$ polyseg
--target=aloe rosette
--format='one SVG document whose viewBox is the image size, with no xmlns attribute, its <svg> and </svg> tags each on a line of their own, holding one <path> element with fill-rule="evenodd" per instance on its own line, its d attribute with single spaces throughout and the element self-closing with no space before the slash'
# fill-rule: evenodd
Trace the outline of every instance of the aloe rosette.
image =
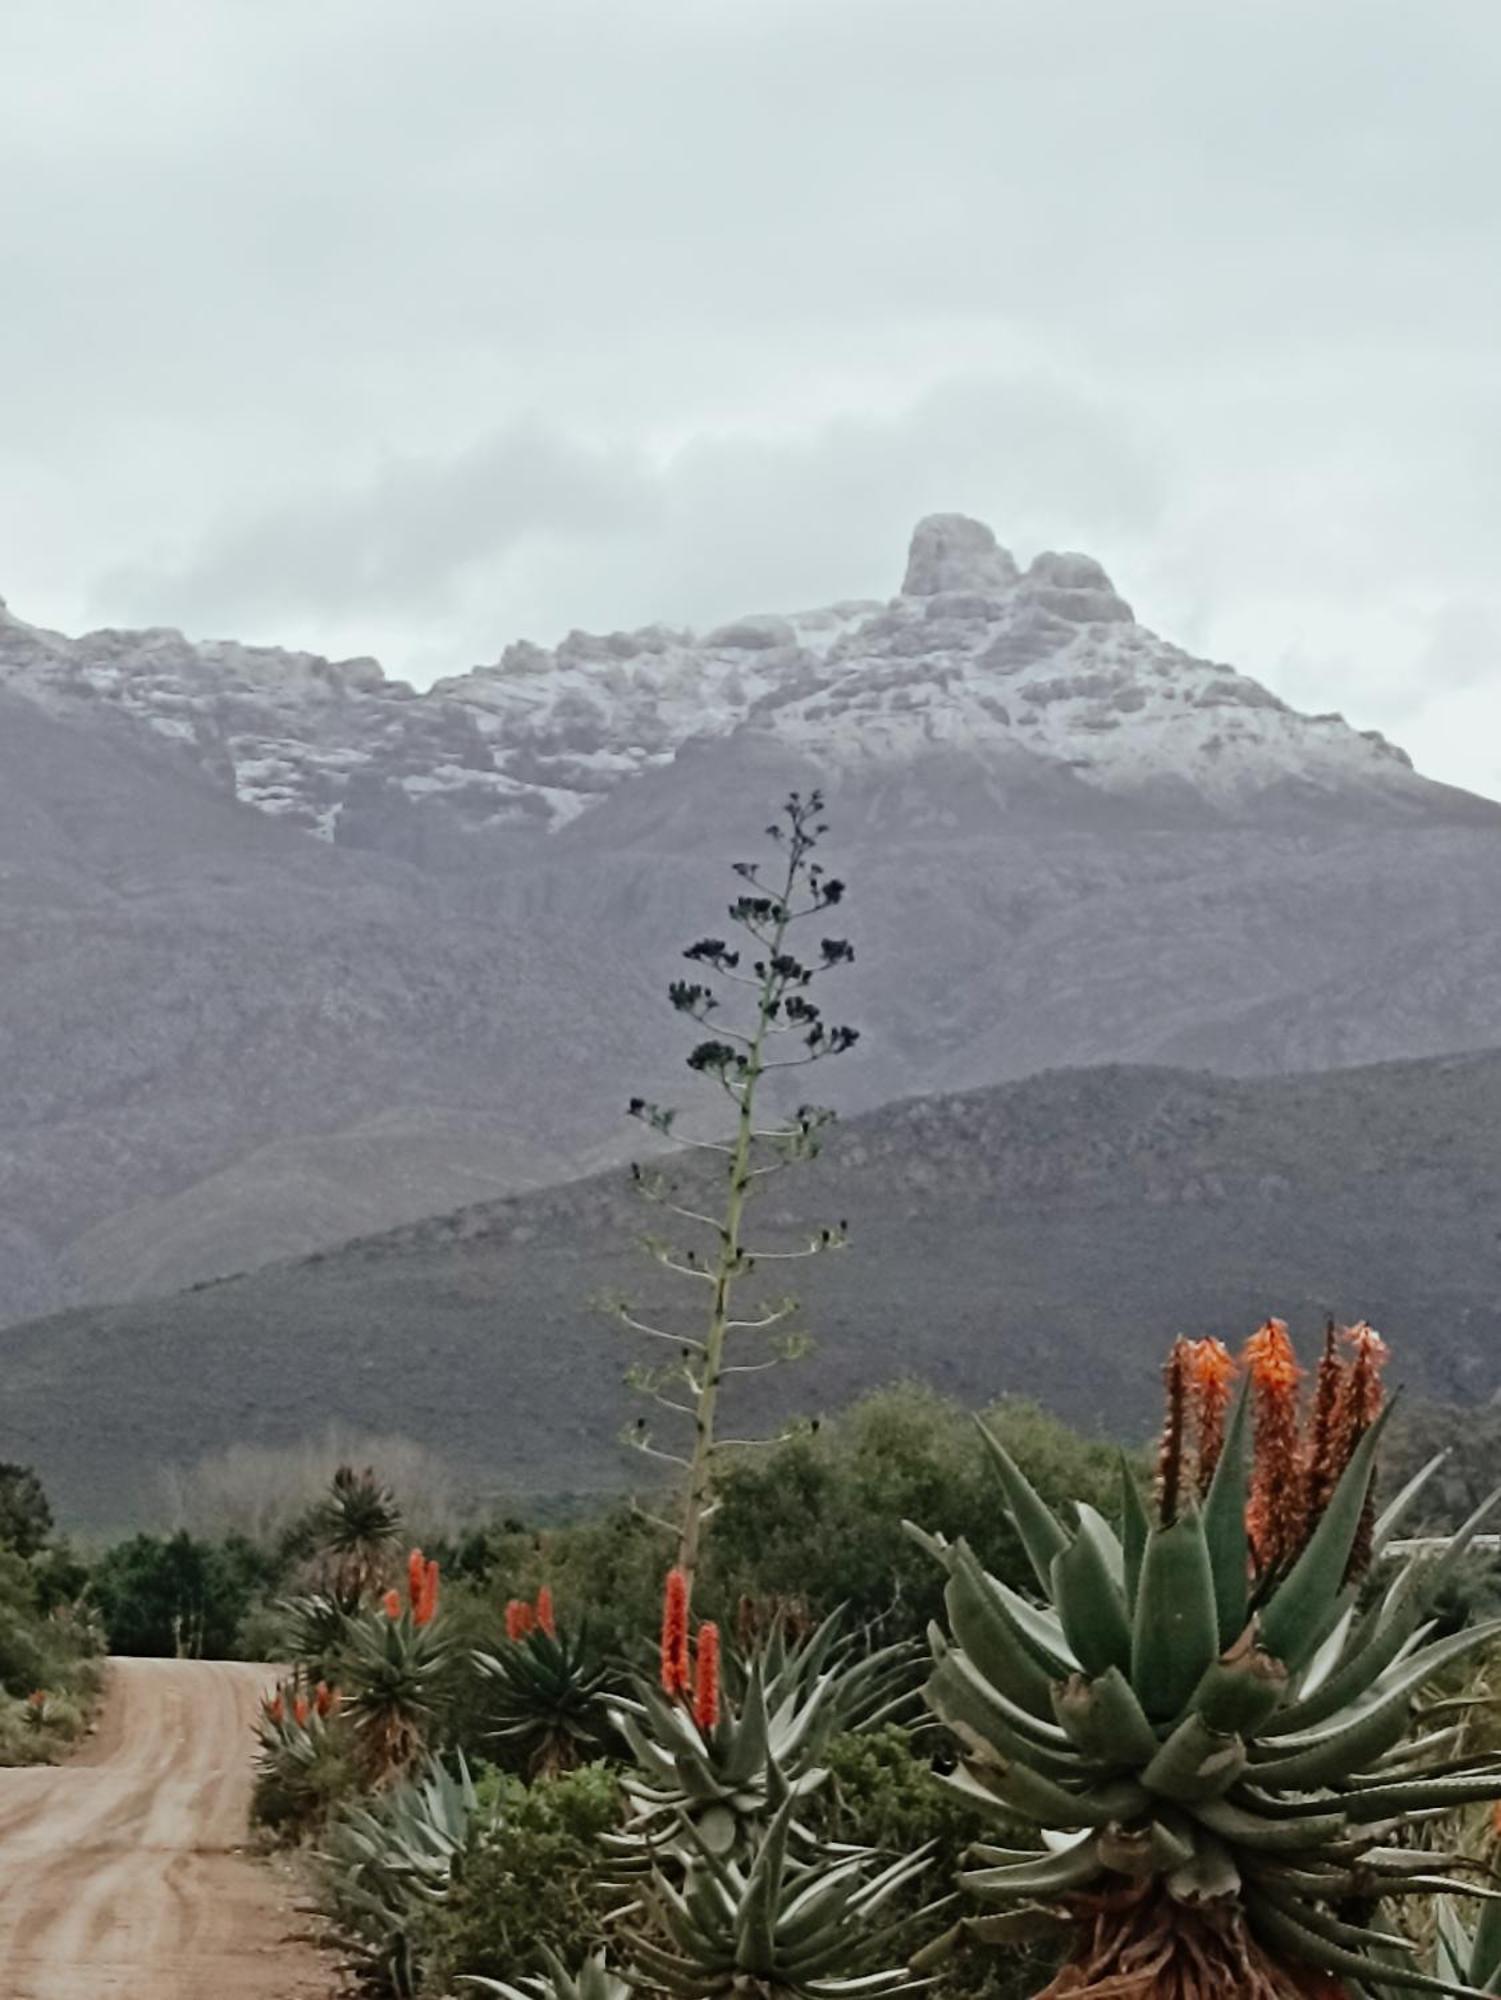
<svg viewBox="0 0 1501 2000">
<path fill-rule="evenodd" d="M 738 1691 L 717 1690 L 711 1717 L 700 1702 L 639 1680 L 633 1699 L 621 1699 L 611 1708 L 612 1720 L 629 1747 L 637 1767 L 623 1781 L 635 1818 L 623 1844 L 636 1850 L 673 1839 L 684 1822 L 709 1851 L 726 1854 L 749 1829 L 758 1830 L 772 1812 L 776 1786 L 784 1785 L 795 1804 L 820 1788 L 828 1775 L 819 1761 L 831 1735 L 853 1728 L 875 1726 L 899 1712 L 912 1697 L 912 1663 L 906 1648 L 888 1647 L 869 1654 L 853 1654 L 836 1613 L 795 1644 L 779 1636 L 732 1673 Z"/>
<path fill-rule="evenodd" d="M 479 1650 L 473 1654 L 474 1667 L 487 1684 L 490 1737 L 522 1752 L 534 1777 L 568 1770 L 599 1752 L 611 1732 L 606 1705 L 614 1678 L 584 1628 L 560 1631 L 535 1625 L 494 1652 Z"/>
<path fill-rule="evenodd" d="M 640 1991 L 663 1991 L 684 2000 L 717 2000 L 717 1996 L 758 1994 L 784 2000 L 890 2000 L 931 1983 L 910 1973 L 896 1947 L 902 1926 L 887 1921 L 889 1906 L 929 1865 L 928 1849 L 879 1866 L 866 1851 L 800 1854 L 794 1839 L 797 1798 L 772 1776 L 773 1810 L 743 1853 L 718 1853 L 700 1841 L 691 1841 L 681 1883 L 657 1871 L 648 1898 L 657 1923 L 632 1939 L 628 1979 Z M 896 1963 L 880 1963 L 888 1951 Z"/>
<path fill-rule="evenodd" d="M 521 1976 L 515 1984 L 470 1974 L 460 1978 L 457 1984 L 509 2000 L 630 2000 L 633 1990 L 629 1983 L 610 1970 L 603 1953 L 595 1953 L 584 1960 L 576 1973 L 570 1971 L 563 1961 L 545 1945 L 538 1949 L 544 1968 L 541 1973 Z"/>
<path fill-rule="evenodd" d="M 1255 1372 L 1194 1487 L 1183 1471 L 1183 1380 L 1171 1395 L 1161 1518 L 1154 1522 L 1127 1472 L 1120 1535 L 1087 1505 L 1066 1528 L 992 1436 L 985 1441 L 1040 1590 L 1036 1603 L 986 1572 L 965 1543 L 925 1539 L 946 1566 L 949 1638 L 936 1630 L 928 1700 L 963 1750 L 949 1783 L 1008 1829 L 1009 1844 L 976 1848 L 960 1884 L 989 1912 L 966 1923 L 979 1938 L 1002 1943 L 1055 1923 L 1071 1928 L 1072 1952 L 1049 1994 L 1283 2000 L 1413 1989 L 1456 1994 L 1497 1990 L 1448 1962 L 1432 1973 L 1383 1923 L 1388 1899 L 1476 1891 L 1466 1858 L 1421 1846 L 1412 1831 L 1456 1806 L 1501 1794 L 1498 1759 L 1464 1754 L 1453 1728 L 1412 1734 L 1419 1691 L 1460 1656 L 1497 1640 L 1501 1620 L 1439 1638 L 1425 1612 L 1501 1493 L 1481 1508 L 1436 1557 L 1412 1559 L 1383 1590 L 1361 1597 L 1361 1558 L 1377 1556 L 1435 1460 L 1377 1521 L 1369 1503 L 1384 1414 L 1374 1415 L 1369 1372 L 1321 1382 L 1312 1443 L 1297 1457 L 1286 1417 L 1295 1377 L 1280 1348 L 1283 1372 L 1267 1395 Z M 1246 1451 L 1255 1400 L 1258 1453 Z M 1343 1449 L 1333 1413 L 1344 1396 Z M 1345 1462 L 1333 1481 L 1329 1453 Z"/>
</svg>

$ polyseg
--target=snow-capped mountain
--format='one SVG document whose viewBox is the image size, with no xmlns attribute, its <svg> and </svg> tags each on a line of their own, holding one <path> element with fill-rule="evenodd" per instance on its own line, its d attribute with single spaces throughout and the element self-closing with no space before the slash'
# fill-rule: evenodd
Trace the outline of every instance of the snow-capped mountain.
<svg viewBox="0 0 1501 2000">
<path fill-rule="evenodd" d="M 857 963 L 840 975 L 837 1005 L 862 1038 L 824 1090 L 845 1110 L 1083 1064 L 1166 1063 L 1246 1075 L 1501 1047 L 1501 807 L 1418 777 L 1397 750 L 1330 717 L 1303 717 L 1233 669 L 1194 658 L 1141 628 L 1100 567 L 1083 556 L 1040 555 L 1023 571 L 980 523 L 941 515 L 919 524 L 898 596 L 790 616 L 748 616 L 701 637 L 660 629 L 528 647 L 418 694 L 375 665 L 151 632 L 60 637 L 0 613 L 0 1324 L 63 1302 L 159 1292 L 608 1164 L 637 1138 L 618 1108 L 632 1089 L 679 1101 L 683 1048 L 662 992 L 686 941 L 719 920 L 733 876 L 789 786 L 823 786 Z"/>
<path fill-rule="evenodd" d="M 917 525 L 900 594 L 887 603 L 843 602 L 807 613 L 746 616 L 701 636 L 662 625 L 604 636 L 573 632 L 552 650 L 520 640 L 498 659 L 417 693 L 366 658 L 332 662 L 311 654 L 223 642 L 193 643 L 174 630 L 98 631 L 71 640 L 0 613 L 0 680 L 58 712 L 105 708 L 181 746 L 213 780 L 253 806 L 349 845 L 398 846 L 412 858 L 462 860 L 464 833 L 566 825 L 638 775 L 670 765 L 684 745 L 751 734 L 813 761 L 834 785 L 936 753 L 958 752 L 1013 788 L 1060 781 L 1106 795 L 1197 804 L 1232 816 L 1268 789 L 1310 800 L 1365 794 L 1390 804 L 1430 790 L 1399 749 L 1333 715 L 1303 716 L 1234 668 L 1194 657 L 1140 626 L 1100 565 L 1086 555 L 1041 553 L 1023 570 L 981 522 L 940 514 Z M 401 841 L 402 828 L 445 838 Z"/>
</svg>

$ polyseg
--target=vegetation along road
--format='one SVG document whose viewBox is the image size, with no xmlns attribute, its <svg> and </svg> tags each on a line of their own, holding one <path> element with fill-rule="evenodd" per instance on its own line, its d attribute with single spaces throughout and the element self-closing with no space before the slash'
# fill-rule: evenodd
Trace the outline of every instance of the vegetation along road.
<svg viewBox="0 0 1501 2000">
<path fill-rule="evenodd" d="M 0 1852 L 5 1856 L 5 1886 L 0 1901 L 0 2000 L 255 2000 L 325 2000 L 333 1989 L 329 1973 L 271 1875 L 243 1853 L 251 1777 L 251 1723 L 268 1670 L 247 1665 L 163 1660 L 116 1660 L 111 1665 L 99 1732 L 68 1765 L 0 1771 Z"/>
</svg>

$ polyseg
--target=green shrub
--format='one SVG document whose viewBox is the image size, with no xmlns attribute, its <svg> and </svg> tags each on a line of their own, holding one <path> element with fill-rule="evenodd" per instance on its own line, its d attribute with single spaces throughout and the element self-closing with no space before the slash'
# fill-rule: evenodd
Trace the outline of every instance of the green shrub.
<svg viewBox="0 0 1501 2000">
<path fill-rule="evenodd" d="M 616 1776 L 606 1766 L 590 1765 L 529 1787 L 516 1777 L 489 1771 L 479 1785 L 482 1804 L 494 1806 L 498 1817 L 467 1854 L 444 1907 L 436 1913 L 432 1952 L 434 1990 L 444 1992 L 462 1974 L 478 1974 L 503 1979 L 543 1969 L 542 1949 L 548 1946 L 571 1964 L 601 1943 L 606 1896 L 600 1885 L 601 1837 L 621 1823 L 621 1800 Z"/>
<path fill-rule="evenodd" d="M 905 1915 L 912 1916 L 950 1890 L 965 1849 L 975 1842 L 997 1839 L 996 1827 L 938 1781 L 927 1758 L 914 1750 L 911 1732 L 894 1723 L 877 1730 L 840 1736 L 829 1745 L 823 1760 L 830 1772 L 830 1784 L 817 1802 L 816 1830 L 830 1841 L 873 1847 L 885 1858 L 910 1853 L 932 1841 L 937 1848 L 929 1873 L 907 1890 Z M 942 1969 L 934 2000 L 1019 2000 L 1044 1986 L 1055 1955 L 1018 1948 L 1002 1952 L 962 1940 Z M 923 1929 L 913 1928 L 908 1947 L 916 1951 L 937 1926 L 930 1921 Z"/>
<path fill-rule="evenodd" d="M 167 1539 L 143 1533 L 106 1551 L 93 1573 L 93 1593 L 115 1652 L 133 1656 L 219 1658 L 233 1657 L 238 1632 L 253 1601 L 275 1580 L 271 1556 L 243 1537 L 233 1536 L 220 1543 L 198 1541 L 181 1531 Z"/>
<path fill-rule="evenodd" d="M 953 1538 L 964 1534 L 988 1568 L 1009 1582 L 1025 1585 L 1032 1576 L 1013 1525 L 997 1501 L 974 1420 L 960 1405 L 923 1386 L 900 1385 L 868 1395 L 839 1417 L 735 1464 L 723 1475 L 710 1549 L 709 1598 L 727 1616 L 739 1597 L 804 1600 L 815 1617 L 845 1603 L 856 1622 L 882 1621 L 893 1635 L 920 1637 L 941 1607 L 943 1575 L 903 1529 L 907 1519 Z M 985 1419 L 1050 1504 L 1085 1499 L 1112 1516 L 1119 1502 L 1118 1449 L 1080 1436 L 1031 1403 L 1009 1399 L 990 1409 Z"/>
</svg>

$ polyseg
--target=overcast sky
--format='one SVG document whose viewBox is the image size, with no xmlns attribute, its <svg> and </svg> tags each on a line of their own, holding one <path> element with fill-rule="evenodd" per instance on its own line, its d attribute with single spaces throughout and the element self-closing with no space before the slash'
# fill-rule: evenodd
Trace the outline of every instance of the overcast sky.
<svg viewBox="0 0 1501 2000">
<path fill-rule="evenodd" d="M 976 512 L 1024 559 L 1048 545 L 1097 554 L 1147 624 L 1260 676 L 1297 704 L 1384 729 L 1433 774 L 1501 795 L 1501 15 L 1499 0 L 966 0 L 3 0 L 0 14 L 0 589 L 20 615 L 65 628 L 145 622 L 378 657 L 419 682 L 497 655 L 507 640 L 893 593 L 912 521 L 934 509 Z"/>
</svg>

